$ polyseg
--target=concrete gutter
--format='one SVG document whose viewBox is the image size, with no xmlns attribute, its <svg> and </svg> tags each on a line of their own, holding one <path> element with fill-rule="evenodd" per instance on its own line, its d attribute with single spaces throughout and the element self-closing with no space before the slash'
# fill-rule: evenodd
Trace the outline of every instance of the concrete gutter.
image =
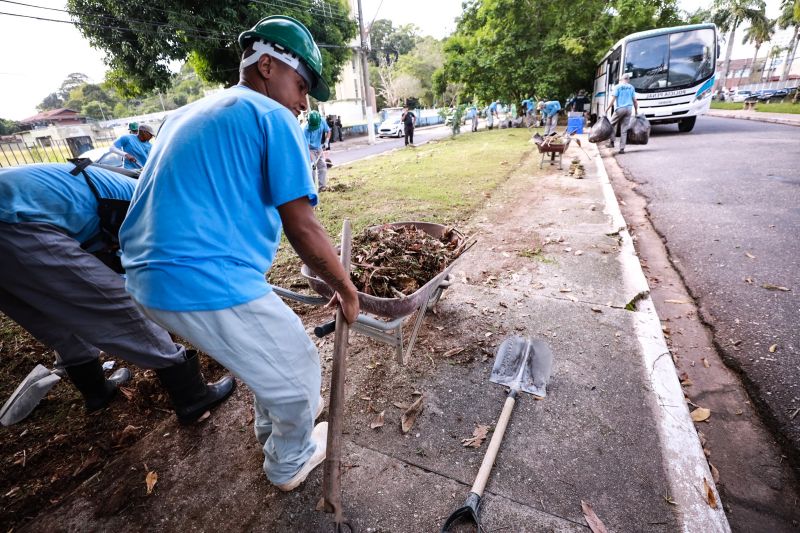
<svg viewBox="0 0 800 533">
<path fill-rule="evenodd" d="M 656 397 L 657 423 L 663 456 L 664 467 L 670 486 L 670 497 L 676 505 L 681 522 L 682 531 L 689 533 L 698 531 L 728 533 L 730 529 L 700 441 L 688 410 L 675 366 L 661 328 L 661 324 L 650 295 L 650 290 L 604 165 L 602 157 L 598 154 L 595 158 L 599 178 L 603 186 L 606 203 L 605 209 L 612 219 L 621 241 L 619 259 L 623 268 L 626 299 L 633 311 L 634 326 L 640 345 L 645 368 L 649 370 L 646 380 Z M 718 508 L 712 509 L 706 500 L 703 484 L 704 478 L 716 496 Z"/>
<path fill-rule="evenodd" d="M 796 115 L 753 111 L 748 112 L 742 111 L 709 110 L 706 115 L 721 118 L 729 118 L 762 122 L 793 126 L 800 126 L 800 115 Z"/>
</svg>

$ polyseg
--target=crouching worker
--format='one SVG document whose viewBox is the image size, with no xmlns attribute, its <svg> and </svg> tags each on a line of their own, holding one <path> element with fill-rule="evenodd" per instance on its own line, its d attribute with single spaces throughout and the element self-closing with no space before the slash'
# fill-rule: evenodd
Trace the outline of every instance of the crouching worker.
<svg viewBox="0 0 800 533">
<path fill-rule="evenodd" d="M 100 350 L 143 368 L 153 369 L 169 393 L 179 420 L 190 424 L 228 396 L 235 386 L 230 376 L 208 386 L 201 375 L 197 355 L 172 341 L 168 333 L 144 317 L 126 292 L 122 277 L 86 249 L 103 248 L 107 227 L 98 214 L 98 205 L 131 198 L 136 180 L 91 165 L 82 171 L 71 163 L 31 165 L 0 170 L 0 310 L 40 341 L 57 352 L 57 365 L 63 369 L 84 398 L 87 412 L 105 408 L 115 395 L 118 386 L 130 379 L 130 370 L 122 368 L 106 379 L 98 358 Z M 101 256 L 111 265 L 116 256 L 113 252 Z"/>
<path fill-rule="evenodd" d="M 231 371 L 251 389 L 255 398 L 255 435 L 263 446 L 265 474 L 282 491 L 294 490 L 326 457 L 327 423 L 314 424 L 321 409 L 321 373 L 319 356 L 300 320 L 271 289 L 264 276 L 273 262 L 283 229 L 297 255 L 337 292 L 335 298 L 350 323 L 358 317 L 358 294 L 314 212 L 317 195 L 310 171 L 308 143 L 296 118 L 306 107 L 306 94 L 325 102 L 330 92 L 322 76 L 322 57 L 308 30 L 300 22 L 285 16 L 268 16 L 238 38 L 243 52 L 238 85 L 187 105 L 171 114 L 160 129 L 160 138 L 142 175 L 120 235 L 128 289 L 150 319 L 193 343 Z"/>
</svg>

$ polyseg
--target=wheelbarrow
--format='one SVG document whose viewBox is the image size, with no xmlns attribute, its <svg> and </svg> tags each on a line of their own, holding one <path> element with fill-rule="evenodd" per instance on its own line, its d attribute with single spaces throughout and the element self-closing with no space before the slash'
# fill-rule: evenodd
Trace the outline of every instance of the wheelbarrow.
<svg viewBox="0 0 800 533">
<path fill-rule="evenodd" d="M 551 158 L 551 165 L 554 161 L 557 153 L 558 159 L 559 169 L 563 169 L 562 162 L 562 156 L 569 146 L 571 140 L 568 136 L 563 142 L 553 143 L 553 137 L 545 137 L 540 141 L 536 140 L 535 143 L 540 154 L 542 154 L 539 167 L 541 169 L 547 155 L 550 154 Z M 564 139 L 563 137 L 559 137 L 559 140 Z"/>
<path fill-rule="evenodd" d="M 412 294 L 403 297 L 391 298 L 381 298 L 361 292 L 358 293 L 361 311 L 355 323 L 351 324 L 351 329 L 395 348 L 397 362 L 404 365 L 408 362 L 426 312 L 436 304 L 444 291 L 451 283 L 451 271 L 457 261 L 453 261 L 441 272 Z M 301 275 L 319 296 L 309 296 L 275 286 L 273 288 L 278 295 L 287 299 L 310 305 L 326 305 L 335 292 L 307 266 L 303 265 L 301 269 Z M 386 225 L 392 228 L 413 226 L 440 240 L 450 228 L 440 224 L 421 222 L 399 222 Z M 403 326 L 407 318 L 416 311 L 417 315 L 410 336 L 404 347 L 403 336 Z M 336 323 L 332 321 L 315 328 L 315 335 L 322 337 L 334 330 Z M 455 246 L 462 246 L 466 243 L 464 235 L 456 230 L 452 230 Z"/>
</svg>

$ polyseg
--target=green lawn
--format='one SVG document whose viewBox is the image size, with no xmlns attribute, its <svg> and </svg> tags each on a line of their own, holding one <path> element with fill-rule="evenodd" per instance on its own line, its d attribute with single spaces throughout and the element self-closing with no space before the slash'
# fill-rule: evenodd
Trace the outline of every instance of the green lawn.
<svg viewBox="0 0 800 533">
<path fill-rule="evenodd" d="M 382 223 L 413 220 L 450 224 L 457 224 L 465 220 L 482 205 L 493 189 L 506 180 L 525 154 L 531 152 L 534 147 L 530 144 L 531 130 L 521 129 L 496 130 L 458 136 L 412 148 L 402 148 L 392 153 L 378 156 L 331 169 L 328 174 L 328 186 L 345 190 L 321 193 L 316 215 L 337 244 L 343 218 L 350 218 L 354 234 L 368 226 Z M 274 283 L 290 273 L 285 270 L 297 268 L 297 259 L 284 239 L 272 269 L 270 278 Z"/>
<path fill-rule="evenodd" d="M 800 114 L 800 104 L 793 104 L 789 102 L 784 103 L 758 103 L 756 106 L 756 111 L 761 112 L 784 113 Z M 711 101 L 711 109 L 734 110 L 743 110 L 743 104 L 735 102 L 723 102 Z"/>
</svg>

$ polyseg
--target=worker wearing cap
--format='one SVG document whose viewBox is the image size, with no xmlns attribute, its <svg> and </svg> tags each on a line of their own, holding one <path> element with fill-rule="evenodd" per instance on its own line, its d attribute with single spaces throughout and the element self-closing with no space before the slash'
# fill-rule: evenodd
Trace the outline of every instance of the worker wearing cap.
<svg viewBox="0 0 800 533">
<path fill-rule="evenodd" d="M 327 123 L 322 118 L 318 111 L 310 111 L 307 122 L 303 128 L 304 135 L 308 146 L 312 168 L 313 176 L 317 183 L 319 191 L 325 191 L 327 182 L 327 165 L 324 156 L 324 148 L 327 142 L 329 142 L 331 131 Z"/>
<path fill-rule="evenodd" d="M 235 374 L 251 389 L 255 398 L 255 433 L 264 451 L 264 470 L 269 480 L 281 490 L 293 490 L 325 459 L 327 423 L 313 424 L 321 409 L 321 375 L 319 355 L 298 317 L 279 299 L 265 279 L 280 241 L 281 229 L 300 258 L 336 292 L 335 298 L 349 323 L 355 321 L 359 313 L 358 294 L 314 212 L 318 196 L 311 176 L 308 145 L 296 117 L 307 108 L 307 93 L 319 101 L 327 101 L 331 92 L 322 77 L 322 56 L 307 27 L 287 16 L 269 16 L 238 37 L 243 52 L 239 84 L 175 110 L 160 128 L 159 139 L 144 170 L 120 234 L 128 289 L 149 318 L 203 350 Z"/>
<path fill-rule="evenodd" d="M 139 169 L 144 166 L 149 156 L 152 146 L 149 141 L 155 136 L 153 128 L 147 124 L 138 125 L 138 132 L 135 134 L 130 134 L 124 135 L 115 140 L 110 150 L 113 153 L 120 155 L 124 158 L 124 168 L 129 169 Z"/>
<path fill-rule="evenodd" d="M 111 403 L 119 385 L 130 379 L 130 370 L 120 369 L 107 379 L 98 359 L 100 350 L 144 368 L 154 369 L 169 393 L 180 422 L 191 423 L 229 395 L 235 385 L 231 376 L 207 386 L 201 375 L 197 355 L 174 343 L 168 333 L 144 317 L 126 292 L 122 277 L 92 254 L 103 249 L 98 205 L 102 199 L 130 200 L 137 181 L 114 172 L 93 166 L 77 172 L 74 165 L 63 163 L 29 165 L 0 170 L 0 310 L 44 344 L 57 351 L 57 362 L 84 397 L 87 411 L 95 411 Z"/>
<path fill-rule="evenodd" d="M 561 109 L 560 101 L 555 100 L 551 101 L 540 101 L 538 105 L 545 124 L 544 136 L 552 135 L 556 135 L 557 131 L 558 115 Z"/>
<path fill-rule="evenodd" d="M 636 96 L 634 87 L 630 84 L 631 73 L 627 72 L 620 77 L 620 82 L 615 88 L 611 100 L 606 110 L 606 114 L 614 107 L 614 112 L 612 116 L 611 123 L 613 130 L 612 136 L 609 144 L 613 149 L 614 145 L 614 138 L 618 124 L 620 127 L 620 149 L 618 153 L 624 153 L 626 144 L 627 132 L 630 126 L 632 118 L 638 111 L 638 102 Z"/>
</svg>

